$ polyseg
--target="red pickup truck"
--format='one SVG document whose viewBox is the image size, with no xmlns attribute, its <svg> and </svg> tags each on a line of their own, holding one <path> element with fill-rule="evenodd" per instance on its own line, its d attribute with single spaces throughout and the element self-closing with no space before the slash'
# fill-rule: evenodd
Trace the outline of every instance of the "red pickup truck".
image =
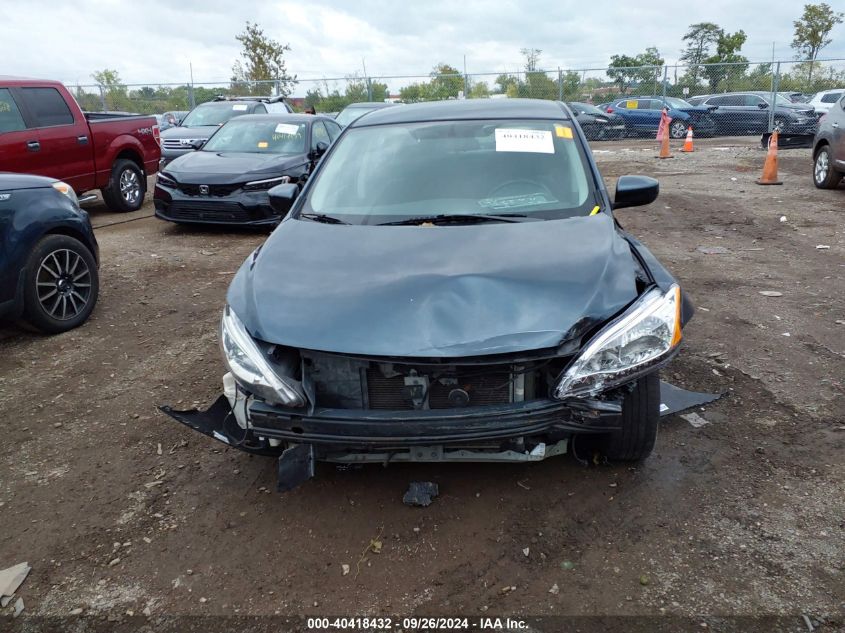
<svg viewBox="0 0 845 633">
<path fill-rule="evenodd" d="M 0 76 L 0 171 L 28 173 L 52 177 L 67 182 L 79 194 L 99 188 L 106 204 L 111 210 L 123 212 L 136 210 L 142 205 L 148 176 L 156 172 L 161 153 L 159 131 L 156 119 L 151 116 L 98 113 L 83 113 L 70 92 L 59 82 Z"/>
</svg>

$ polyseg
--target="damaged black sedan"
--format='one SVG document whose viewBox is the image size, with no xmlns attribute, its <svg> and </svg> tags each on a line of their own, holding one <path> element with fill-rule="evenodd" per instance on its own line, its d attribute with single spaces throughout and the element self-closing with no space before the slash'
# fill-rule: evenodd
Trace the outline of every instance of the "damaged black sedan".
<svg viewBox="0 0 845 633">
<path fill-rule="evenodd" d="M 612 202 L 571 111 L 559 102 L 511 99 L 423 103 L 373 112 L 351 124 L 333 145 L 299 196 L 295 185 L 281 185 L 270 191 L 271 202 L 286 219 L 240 268 L 229 289 L 221 326 L 221 348 L 227 368 L 223 396 L 206 412 L 167 411 L 182 423 L 233 446 L 256 453 L 279 455 L 279 487 L 286 490 L 312 476 L 315 460 L 345 463 L 415 461 L 536 461 L 566 452 L 586 436 L 612 460 L 640 460 L 650 455 L 656 439 L 660 404 L 659 369 L 675 356 L 693 309 L 674 278 L 639 241 L 619 227 L 613 210 L 650 203 L 658 195 L 658 182 L 642 176 L 621 176 Z"/>
</svg>

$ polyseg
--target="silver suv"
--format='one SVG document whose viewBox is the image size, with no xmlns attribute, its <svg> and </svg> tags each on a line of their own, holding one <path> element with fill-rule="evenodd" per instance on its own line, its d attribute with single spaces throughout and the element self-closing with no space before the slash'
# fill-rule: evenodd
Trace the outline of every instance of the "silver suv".
<svg viewBox="0 0 845 633">
<path fill-rule="evenodd" d="M 843 95 L 820 120 L 819 127 L 814 139 L 814 163 L 813 178 L 815 186 L 819 188 L 836 188 L 845 173 L 845 95 Z"/>
</svg>

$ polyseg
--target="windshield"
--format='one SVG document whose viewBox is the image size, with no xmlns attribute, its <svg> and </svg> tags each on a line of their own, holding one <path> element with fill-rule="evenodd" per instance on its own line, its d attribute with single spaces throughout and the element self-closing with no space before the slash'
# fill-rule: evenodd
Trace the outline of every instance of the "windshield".
<svg viewBox="0 0 845 633">
<path fill-rule="evenodd" d="M 240 152 L 278 154 L 297 154 L 305 152 L 306 123 L 279 122 L 268 116 L 266 120 L 244 119 L 233 119 L 220 128 L 208 141 L 202 149 L 203 151 L 222 152 Z"/>
<path fill-rule="evenodd" d="M 588 104 L 580 102 L 573 102 L 569 104 L 572 109 L 577 113 L 582 113 L 594 115 L 606 115 L 606 113 L 595 106 Z"/>
<path fill-rule="evenodd" d="M 590 214 L 595 208 L 597 198 L 588 174 L 585 156 L 570 123 L 533 120 L 475 120 L 412 123 L 356 128 L 351 128 L 340 140 L 317 175 L 303 208 L 304 212 L 329 215 L 349 223 L 372 224 L 445 214 L 497 215 L 516 214 L 545 219 L 556 219 Z"/>
<path fill-rule="evenodd" d="M 241 104 L 225 102 L 203 104 L 197 107 L 188 114 L 183 120 L 181 126 L 186 127 L 218 126 L 239 115 L 247 114 L 248 110 L 248 104 Z"/>
<path fill-rule="evenodd" d="M 347 107 L 336 117 L 336 121 L 343 126 L 349 125 L 349 124 L 363 115 L 377 108 L 376 107 L 360 106 L 355 107 Z"/>
<path fill-rule="evenodd" d="M 672 108 L 677 109 L 681 109 L 693 107 L 691 104 L 681 99 L 672 97 L 665 97 L 665 102 Z"/>
</svg>

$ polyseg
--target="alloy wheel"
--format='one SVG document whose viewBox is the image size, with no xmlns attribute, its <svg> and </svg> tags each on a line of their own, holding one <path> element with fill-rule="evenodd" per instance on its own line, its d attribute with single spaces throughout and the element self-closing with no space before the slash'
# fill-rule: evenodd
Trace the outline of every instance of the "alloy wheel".
<svg viewBox="0 0 845 633">
<path fill-rule="evenodd" d="M 816 158 L 814 172 L 816 183 L 822 183 L 827 179 L 830 166 L 829 161 L 829 156 L 827 150 L 821 150 L 818 154 Z"/>
<path fill-rule="evenodd" d="M 88 265 L 81 255 L 69 249 L 60 249 L 50 253 L 41 261 L 36 278 L 38 300 L 44 310 L 49 316 L 58 320 L 69 320 L 81 313 L 90 300 L 91 292 L 91 272 Z"/>
<path fill-rule="evenodd" d="M 121 173 L 119 182 L 121 195 L 126 202 L 131 205 L 136 203 L 140 197 L 141 187 L 137 173 L 130 169 L 126 169 Z"/>
</svg>

